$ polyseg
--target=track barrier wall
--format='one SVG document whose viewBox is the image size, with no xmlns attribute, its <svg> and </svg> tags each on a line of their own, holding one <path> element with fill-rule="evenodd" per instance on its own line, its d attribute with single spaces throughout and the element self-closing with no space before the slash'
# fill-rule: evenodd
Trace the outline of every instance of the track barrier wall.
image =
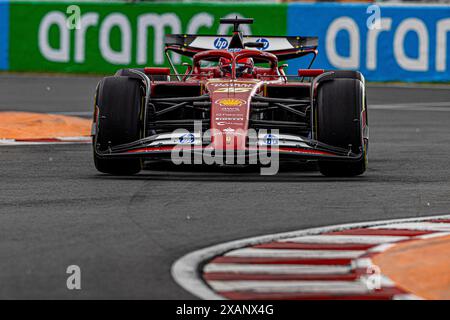
<svg viewBox="0 0 450 320">
<path fill-rule="evenodd" d="M 122 67 L 157 66 L 167 65 L 164 53 L 164 33 L 179 33 L 220 34 L 231 32 L 229 26 L 219 26 L 219 17 L 255 17 L 255 25 L 243 26 L 243 32 L 264 35 L 306 35 L 319 37 L 319 54 L 313 67 L 328 69 L 359 69 L 367 79 L 374 81 L 407 81 L 450 82 L 449 36 L 450 30 L 450 6 L 385 5 L 377 6 L 372 4 L 324 3 L 257 4 L 253 3 L 120 3 L 70 2 L 21 2 L 0 0 L 0 70 L 44 72 L 93 73 L 111 73 Z M 305 67 L 309 58 L 289 60 L 289 73 L 295 74 L 297 68 Z M 174 55 L 175 64 L 180 64 L 184 60 Z"/>
</svg>

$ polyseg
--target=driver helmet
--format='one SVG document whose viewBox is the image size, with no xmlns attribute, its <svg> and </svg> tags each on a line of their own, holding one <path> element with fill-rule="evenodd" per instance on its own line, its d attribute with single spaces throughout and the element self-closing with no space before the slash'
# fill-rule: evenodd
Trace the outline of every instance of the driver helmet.
<svg viewBox="0 0 450 320">
<path fill-rule="evenodd" d="M 254 63 L 252 58 L 242 58 L 244 59 L 239 59 L 236 63 L 236 77 L 242 77 L 242 75 L 247 74 L 252 74 L 254 66 Z M 219 61 L 219 66 L 221 71 L 226 75 L 231 75 L 231 71 L 232 65 L 231 60 L 223 57 L 221 57 Z"/>
<path fill-rule="evenodd" d="M 242 75 L 250 75 L 253 73 L 254 63 L 252 58 L 245 58 L 238 60 L 236 63 L 236 77 L 242 77 Z"/>
<path fill-rule="evenodd" d="M 231 71 L 232 65 L 231 60 L 223 57 L 222 56 L 219 60 L 219 65 L 220 69 L 224 74 L 225 75 L 231 75 Z"/>
</svg>

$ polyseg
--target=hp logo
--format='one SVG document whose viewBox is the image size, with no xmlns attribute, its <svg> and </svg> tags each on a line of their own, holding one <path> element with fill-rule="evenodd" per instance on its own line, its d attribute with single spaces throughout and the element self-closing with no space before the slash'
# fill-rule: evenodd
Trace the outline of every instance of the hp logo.
<svg viewBox="0 0 450 320">
<path fill-rule="evenodd" d="M 224 38 L 217 38 L 214 42 L 214 47 L 218 49 L 224 49 L 228 47 L 228 40 Z"/>
<path fill-rule="evenodd" d="M 195 139 L 195 137 L 192 133 L 188 133 L 179 137 L 179 143 L 184 144 L 190 144 L 194 143 Z"/>
<path fill-rule="evenodd" d="M 268 145 L 278 145 L 279 141 L 278 136 L 271 134 L 266 134 L 263 139 L 265 144 Z"/>
<path fill-rule="evenodd" d="M 262 50 L 266 50 L 269 46 L 269 41 L 267 39 L 263 38 L 260 38 L 255 41 L 258 43 L 262 43 L 265 45 L 262 47 L 257 49 Z"/>
</svg>

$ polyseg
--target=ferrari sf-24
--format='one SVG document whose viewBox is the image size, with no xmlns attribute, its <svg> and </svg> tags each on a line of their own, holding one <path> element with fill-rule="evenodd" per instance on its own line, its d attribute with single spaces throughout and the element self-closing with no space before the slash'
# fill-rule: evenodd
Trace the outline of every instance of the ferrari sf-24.
<svg viewBox="0 0 450 320">
<path fill-rule="evenodd" d="M 326 176 L 356 176 L 365 172 L 368 158 L 368 126 L 364 76 L 357 71 L 312 69 L 312 65 L 318 53 L 318 37 L 290 36 L 264 36 L 244 35 L 239 29 L 240 24 L 253 24 L 253 19 L 237 19 L 221 19 L 220 23 L 233 25 L 232 35 L 199 35 L 179 34 L 165 35 L 165 52 L 170 68 L 154 67 L 121 69 L 113 76 L 102 79 L 97 86 L 92 130 L 95 167 L 101 172 L 118 175 L 129 175 L 138 173 L 146 160 L 173 160 L 175 154 L 205 162 L 205 154 L 221 159 L 230 160 L 232 164 L 247 163 L 257 160 L 261 149 L 277 156 L 280 161 L 316 162 L 321 173 Z M 307 56 L 311 58 L 305 69 L 299 69 L 295 75 L 286 75 L 284 61 Z M 184 72 L 178 71 L 171 57 L 172 52 L 182 55 L 191 63 L 183 62 Z"/>
</svg>

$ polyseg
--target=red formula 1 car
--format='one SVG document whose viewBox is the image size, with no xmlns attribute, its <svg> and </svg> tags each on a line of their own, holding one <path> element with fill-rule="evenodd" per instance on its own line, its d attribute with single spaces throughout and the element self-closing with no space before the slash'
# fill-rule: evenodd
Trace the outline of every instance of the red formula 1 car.
<svg viewBox="0 0 450 320">
<path fill-rule="evenodd" d="M 321 173 L 327 176 L 353 176 L 362 174 L 367 168 L 368 130 L 364 77 L 358 71 L 328 71 L 310 68 L 316 56 L 318 39 L 314 37 L 272 37 L 243 35 L 239 30 L 239 24 L 251 24 L 253 19 L 221 19 L 221 23 L 234 25 L 233 36 L 166 35 L 166 56 L 174 72 L 167 68 L 120 69 L 114 76 L 105 78 L 98 84 L 95 101 L 93 140 L 95 166 L 101 172 L 113 174 L 135 174 L 142 169 L 144 159 L 171 159 L 176 163 L 187 163 L 252 164 L 262 159 L 261 150 L 282 160 L 287 158 L 305 161 L 317 161 Z M 287 65 L 280 65 L 279 61 L 306 56 L 313 56 L 308 69 L 299 69 L 297 75 L 286 75 L 284 69 Z M 170 56 L 170 51 L 192 58 L 192 64 L 184 63 L 186 69 L 183 74 L 177 71 Z"/>
</svg>

